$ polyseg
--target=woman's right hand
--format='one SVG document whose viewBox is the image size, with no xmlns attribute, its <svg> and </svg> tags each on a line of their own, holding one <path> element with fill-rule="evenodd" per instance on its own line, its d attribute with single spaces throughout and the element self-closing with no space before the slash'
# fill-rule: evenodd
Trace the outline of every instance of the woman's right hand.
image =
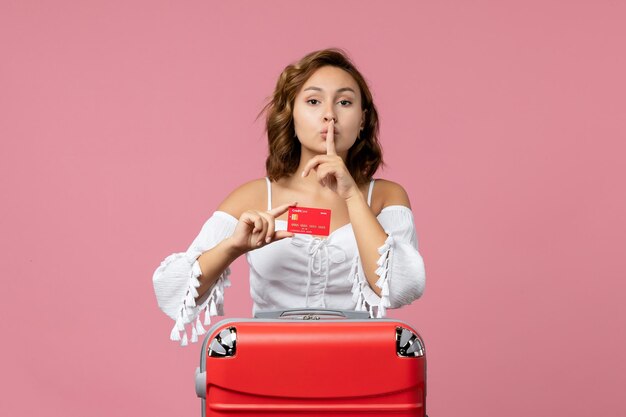
<svg viewBox="0 0 626 417">
<path fill-rule="evenodd" d="M 293 237 L 293 233 L 285 231 L 275 231 L 275 219 L 284 213 L 288 211 L 289 207 L 298 205 L 296 201 L 272 209 L 268 211 L 249 210 L 242 213 L 232 235 L 229 239 L 233 248 L 242 254 L 252 250 L 257 249 L 273 242 L 289 237 Z"/>
</svg>

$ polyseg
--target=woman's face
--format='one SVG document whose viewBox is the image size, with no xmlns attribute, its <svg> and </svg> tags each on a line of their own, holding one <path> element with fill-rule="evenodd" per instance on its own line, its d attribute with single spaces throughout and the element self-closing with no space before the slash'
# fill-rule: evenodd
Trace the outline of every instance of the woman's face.
<svg viewBox="0 0 626 417">
<path fill-rule="evenodd" d="M 339 68 L 331 66 L 324 66 L 315 71 L 304 84 L 295 99 L 293 113 L 295 132 L 304 150 L 305 148 L 316 154 L 326 153 L 326 133 L 330 120 L 334 118 L 334 140 L 337 154 L 345 158 L 349 149 L 355 142 L 360 130 L 363 126 L 365 113 L 361 109 L 361 99 L 360 90 L 357 83 L 349 73 Z"/>
</svg>

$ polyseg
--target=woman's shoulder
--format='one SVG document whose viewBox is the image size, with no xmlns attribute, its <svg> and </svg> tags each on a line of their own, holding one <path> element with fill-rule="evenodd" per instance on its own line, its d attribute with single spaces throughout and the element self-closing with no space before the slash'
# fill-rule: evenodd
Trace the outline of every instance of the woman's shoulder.
<svg viewBox="0 0 626 417">
<path fill-rule="evenodd" d="M 238 219 L 244 211 L 252 209 L 265 210 L 267 205 L 267 189 L 265 177 L 249 181 L 239 186 L 230 193 L 222 202 L 218 207 L 216 211 L 222 211 L 227 213 Z"/>
<path fill-rule="evenodd" d="M 399 184 L 389 180 L 376 178 L 372 194 L 372 205 L 378 213 L 386 207 L 393 206 L 403 206 L 411 208 L 408 195 L 405 189 Z"/>
</svg>

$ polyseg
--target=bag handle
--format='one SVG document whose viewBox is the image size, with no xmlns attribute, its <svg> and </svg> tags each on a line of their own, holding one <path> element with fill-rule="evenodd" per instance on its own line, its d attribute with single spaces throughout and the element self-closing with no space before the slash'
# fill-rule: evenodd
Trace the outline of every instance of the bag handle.
<svg viewBox="0 0 626 417">
<path fill-rule="evenodd" d="M 271 319 L 292 318 L 292 316 L 303 316 L 302 320 L 318 320 L 324 316 L 337 316 L 338 318 L 351 319 L 370 319 L 370 314 L 366 311 L 344 310 L 321 309 L 315 308 L 301 308 L 297 309 L 290 309 L 273 311 L 259 312 L 255 313 L 254 318 Z"/>
</svg>

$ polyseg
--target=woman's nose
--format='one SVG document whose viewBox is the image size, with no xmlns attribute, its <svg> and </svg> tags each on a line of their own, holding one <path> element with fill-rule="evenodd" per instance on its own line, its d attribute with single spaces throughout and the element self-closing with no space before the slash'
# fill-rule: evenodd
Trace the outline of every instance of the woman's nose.
<svg viewBox="0 0 626 417">
<path fill-rule="evenodd" d="M 332 119 L 336 124 L 337 120 L 336 115 L 333 110 L 332 106 L 331 106 L 327 108 L 324 115 L 324 122 L 327 123 L 331 121 Z"/>
</svg>

